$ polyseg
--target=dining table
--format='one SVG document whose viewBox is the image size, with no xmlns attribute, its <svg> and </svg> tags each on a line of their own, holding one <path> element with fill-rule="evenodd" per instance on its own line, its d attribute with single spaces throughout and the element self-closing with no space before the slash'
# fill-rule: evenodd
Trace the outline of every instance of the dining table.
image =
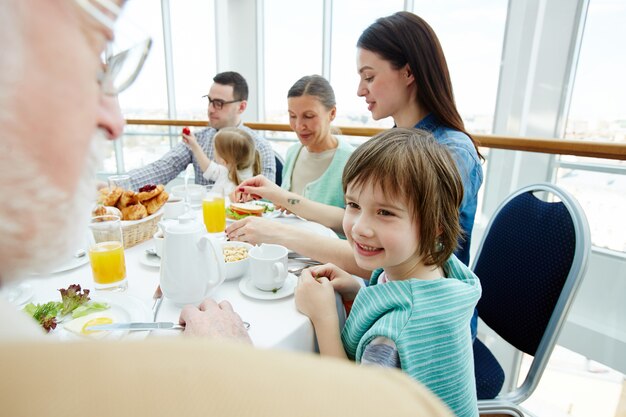
<svg viewBox="0 0 626 417">
<path fill-rule="evenodd" d="M 13 302 L 21 307 L 28 302 L 41 303 L 60 300 L 58 289 L 65 288 L 72 284 L 78 284 L 83 288 L 90 289 L 90 297 L 94 300 L 110 301 L 125 310 L 130 321 L 178 322 L 182 307 L 165 297 L 158 303 L 154 297 L 158 292 L 160 277 L 160 258 L 153 254 L 154 240 L 150 239 L 124 250 L 128 286 L 125 290 L 114 293 L 104 290 L 94 290 L 92 274 L 88 255 L 81 251 L 87 248 L 81 243 L 77 243 L 75 255 L 62 264 L 55 272 L 33 275 L 22 281 L 17 288 L 3 289 L 5 298 L 8 291 L 13 291 Z M 310 320 L 296 309 L 292 288 L 285 292 L 257 294 L 243 293 L 241 286 L 243 278 L 225 281 L 208 296 L 218 302 L 227 300 L 244 321 L 250 324 L 248 331 L 255 347 L 311 352 L 317 351 L 314 330 Z M 278 214 L 268 219 L 272 222 L 282 222 L 326 236 L 338 238 L 336 233 L 323 225 L 305 220 L 293 215 Z M 183 337 L 182 332 L 173 330 L 154 330 L 148 331 L 128 332 L 125 337 L 143 338 L 148 337 Z M 290 256 L 288 268 L 293 270 L 308 265 Z M 65 323 L 60 323 L 51 336 L 56 333 L 67 336 L 68 332 L 61 330 Z M 197 221 L 202 221 L 202 211 L 195 209 Z M 225 233 L 212 234 L 217 239 L 225 239 Z M 341 300 L 337 296 L 337 308 L 342 310 Z M 73 340 L 78 336 L 60 338 Z M 158 304 L 158 314 L 154 315 L 154 310 Z"/>
</svg>

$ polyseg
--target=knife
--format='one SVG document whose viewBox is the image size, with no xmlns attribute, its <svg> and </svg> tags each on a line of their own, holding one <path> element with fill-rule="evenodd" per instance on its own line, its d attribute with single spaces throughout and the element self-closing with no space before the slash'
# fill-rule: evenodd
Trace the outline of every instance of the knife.
<svg viewBox="0 0 626 417">
<path fill-rule="evenodd" d="M 118 331 L 129 330 L 133 331 L 146 330 L 184 330 L 186 326 L 169 322 L 128 322 L 126 323 L 116 323 L 110 324 L 90 325 L 85 328 L 86 331 Z M 247 322 L 243 322 L 245 329 L 248 330 L 251 325 Z"/>
<path fill-rule="evenodd" d="M 122 323 L 104 324 L 87 326 L 85 330 L 90 331 L 111 331 L 134 330 L 183 330 L 185 326 L 171 322 L 128 322 L 126 323 Z"/>
</svg>

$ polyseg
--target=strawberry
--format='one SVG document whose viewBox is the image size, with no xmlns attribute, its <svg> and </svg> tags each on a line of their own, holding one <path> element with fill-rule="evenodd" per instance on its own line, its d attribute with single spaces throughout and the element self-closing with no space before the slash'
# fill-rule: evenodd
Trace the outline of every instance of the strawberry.
<svg viewBox="0 0 626 417">
<path fill-rule="evenodd" d="M 190 135 L 191 133 L 190 129 L 188 127 L 184 127 L 182 131 L 182 133 L 186 135 Z"/>
</svg>

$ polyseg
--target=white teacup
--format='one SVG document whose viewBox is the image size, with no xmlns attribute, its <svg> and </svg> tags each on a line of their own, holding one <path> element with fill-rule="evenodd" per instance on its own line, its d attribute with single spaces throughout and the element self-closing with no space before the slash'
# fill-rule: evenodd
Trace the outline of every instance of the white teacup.
<svg viewBox="0 0 626 417">
<path fill-rule="evenodd" d="M 158 230 L 153 236 L 154 243 L 155 247 L 155 251 L 156 255 L 160 258 L 162 257 L 163 248 L 164 236 L 162 231 Z"/>
<path fill-rule="evenodd" d="M 269 244 L 261 244 L 250 249 L 248 255 L 250 264 L 249 269 L 253 284 L 259 289 L 263 291 L 276 291 L 282 287 L 287 277 L 288 273 L 287 267 L 288 251 L 284 246 Z"/>
<path fill-rule="evenodd" d="M 187 205 L 182 197 L 178 197 L 173 196 L 168 199 L 168 201 L 164 204 L 164 208 L 163 219 L 177 219 L 181 215 L 185 214 L 187 210 Z"/>
</svg>

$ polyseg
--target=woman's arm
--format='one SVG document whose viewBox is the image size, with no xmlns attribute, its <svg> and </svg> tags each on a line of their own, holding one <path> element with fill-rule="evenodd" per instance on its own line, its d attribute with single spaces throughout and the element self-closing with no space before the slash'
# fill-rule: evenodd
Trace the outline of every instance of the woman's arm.
<svg viewBox="0 0 626 417">
<path fill-rule="evenodd" d="M 262 176 L 256 176 L 241 183 L 238 188 L 237 193 L 239 201 L 247 201 L 257 198 L 264 198 L 270 201 L 276 205 L 284 208 L 295 214 L 308 220 L 314 221 L 332 229 L 337 232 L 342 232 L 342 224 L 344 209 L 337 207 L 327 205 L 310 200 L 299 195 L 281 188 Z"/>
<path fill-rule="evenodd" d="M 227 236 L 230 240 L 243 241 L 253 244 L 270 243 L 279 244 L 305 256 L 323 263 L 332 263 L 351 274 L 368 279 L 372 272 L 361 268 L 357 265 L 352 249 L 347 241 L 332 237 L 322 236 L 314 232 L 300 228 L 296 226 L 282 223 L 259 217 L 248 217 L 229 225 L 226 229 Z"/>
</svg>

